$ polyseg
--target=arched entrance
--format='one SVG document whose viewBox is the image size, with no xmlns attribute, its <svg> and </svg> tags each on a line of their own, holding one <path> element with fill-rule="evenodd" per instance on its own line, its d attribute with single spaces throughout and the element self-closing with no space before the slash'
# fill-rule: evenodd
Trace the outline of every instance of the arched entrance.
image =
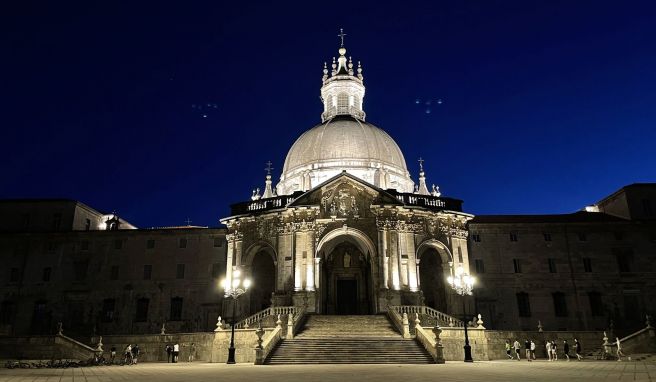
<svg viewBox="0 0 656 382">
<path fill-rule="evenodd" d="M 247 268 L 252 281 L 252 285 L 248 292 L 248 314 L 252 314 L 265 309 L 271 306 L 271 298 L 276 286 L 276 270 L 275 253 L 271 247 L 267 244 L 256 244 L 246 251 L 247 255 L 244 258 L 244 263 L 249 264 Z"/>
<path fill-rule="evenodd" d="M 420 289 L 424 298 L 424 304 L 441 312 L 447 312 L 446 285 L 446 278 L 449 273 L 449 261 L 451 261 L 451 256 L 446 246 L 440 242 L 435 241 L 419 246 L 417 253 L 417 257 L 419 260 L 419 273 Z"/>
<path fill-rule="evenodd" d="M 371 241 L 361 231 L 347 228 L 330 231 L 317 245 L 318 256 L 321 260 L 319 290 L 320 300 L 319 309 L 321 313 L 345 315 L 370 314 L 374 312 L 373 301 L 374 303 L 373 293 L 374 289 L 373 274 L 375 274 L 371 260 L 375 250 Z"/>
</svg>

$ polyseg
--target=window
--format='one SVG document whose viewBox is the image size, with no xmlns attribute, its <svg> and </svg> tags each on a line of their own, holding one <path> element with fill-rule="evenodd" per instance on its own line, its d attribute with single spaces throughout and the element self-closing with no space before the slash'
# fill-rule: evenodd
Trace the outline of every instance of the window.
<svg viewBox="0 0 656 382">
<path fill-rule="evenodd" d="M 216 263 L 212 264 L 212 278 L 216 279 L 221 278 L 223 272 L 222 272 L 220 263 Z"/>
<path fill-rule="evenodd" d="M 85 250 L 85 251 L 89 249 L 89 242 L 87 240 L 83 240 L 80 244 L 80 246 L 81 250 Z"/>
<path fill-rule="evenodd" d="M 552 293 L 552 296 L 554 304 L 554 308 L 555 316 L 558 317 L 566 317 L 568 314 L 567 305 L 566 301 L 565 294 L 561 292 L 554 292 L 556 293 Z"/>
<path fill-rule="evenodd" d="M 51 277 L 52 268 L 51 267 L 47 267 L 43 269 L 42 277 L 42 281 L 46 282 L 50 281 Z"/>
<path fill-rule="evenodd" d="M 475 259 L 475 265 L 476 273 L 479 274 L 485 273 L 484 264 L 482 259 Z"/>
<path fill-rule="evenodd" d="M 115 308 L 115 300 L 113 299 L 106 299 L 104 300 L 103 301 L 103 305 L 101 313 L 101 321 L 104 322 L 112 322 L 114 318 Z"/>
<path fill-rule="evenodd" d="M 587 241 L 587 237 L 585 233 L 578 233 L 578 240 L 581 242 L 585 242 Z"/>
<path fill-rule="evenodd" d="M 146 264 L 148 265 L 144 265 L 143 270 L 143 279 L 146 280 L 151 280 L 152 274 L 152 265 Z"/>
<path fill-rule="evenodd" d="M 513 242 L 517 242 L 518 240 L 518 238 L 517 233 L 511 232 L 509 235 L 510 241 Z"/>
<path fill-rule="evenodd" d="M 118 239 L 114 241 L 114 249 L 118 250 L 122 249 L 122 244 L 123 246 L 122 240 Z"/>
<path fill-rule="evenodd" d="M 623 233 L 621 232 L 615 232 L 614 234 L 615 240 L 619 241 L 623 240 Z"/>
<path fill-rule="evenodd" d="M 21 273 L 19 268 L 14 268 L 16 267 L 10 269 L 10 282 L 20 282 L 21 278 Z"/>
<path fill-rule="evenodd" d="M 473 234 L 471 235 L 472 241 L 477 242 L 481 242 L 480 234 Z"/>
<path fill-rule="evenodd" d="M 648 199 L 643 199 L 642 202 L 644 214 L 649 217 L 653 215 L 653 213 L 650 202 Z"/>
<path fill-rule="evenodd" d="M 184 279 L 185 275 L 185 264 L 177 264 L 176 274 L 176 278 L 179 279 Z"/>
<path fill-rule="evenodd" d="M 513 259 L 514 272 L 517 273 L 522 273 L 521 264 L 521 263 L 520 259 Z"/>
<path fill-rule="evenodd" d="M 149 249 L 154 249 L 155 247 L 155 240 L 153 239 L 148 239 L 146 243 L 146 248 Z"/>
<path fill-rule="evenodd" d="M 137 303 L 135 319 L 136 322 L 143 322 L 147 321 L 148 316 L 149 300 L 148 298 L 138 298 Z"/>
<path fill-rule="evenodd" d="M 81 261 L 75 261 L 73 264 L 74 277 L 74 281 L 83 281 L 86 279 L 88 266 L 88 260 L 83 260 Z"/>
<path fill-rule="evenodd" d="M 549 258 L 548 260 L 549 272 L 552 273 L 557 273 L 557 271 L 556 262 L 554 258 Z"/>
<path fill-rule="evenodd" d="M 216 237 L 218 238 L 214 238 L 214 242 L 213 245 L 215 248 L 222 247 L 223 245 L 223 240 L 224 239 Z"/>
<path fill-rule="evenodd" d="M 588 292 L 588 297 L 592 316 L 604 316 L 604 306 L 603 306 L 601 294 L 598 292 Z"/>
<path fill-rule="evenodd" d="M 170 308 L 170 320 L 173 321 L 180 321 L 182 318 L 182 313 L 183 299 L 179 297 L 175 297 L 171 299 Z"/>
<path fill-rule="evenodd" d="M 521 292 L 516 294 L 519 316 L 522 317 L 530 317 L 531 315 L 529 296 L 526 292 Z"/>
<path fill-rule="evenodd" d="M 0 307 L 0 324 L 12 324 L 13 322 L 16 311 L 16 303 L 12 301 L 3 301 Z"/>
<path fill-rule="evenodd" d="M 591 258 L 583 258 L 584 271 L 588 273 L 592 272 L 592 267 Z"/>
<path fill-rule="evenodd" d="M 89 231 L 91 227 L 91 221 L 90 219 L 86 219 L 85 222 L 85 231 Z"/>
<path fill-rule="evenodd" d="M 551 234 L 549 233 L 543 233 L 544 241 L 551 242 L 552 240 Z"/>
<path fill-rule="evenodd" d="M 52 226 L 53 230 L 59 230 L 61 227 L 62 214 L 60 213 L 56 213 L 54 214 L 53 215 L 53 224 Z"/>
<path fill-rule="evenodd" d="M 459 263 L 463 264 L 463 258 L 462 251 L 461 247 L 458 247 L 458 257 Z"/>
<path fill-rule="evenodd" d="M 631 272 L 632 270 L 633 257 L 633 253 L 632 249 L 626 249 L 614 248 L 612 251 L 616 258 L 619 272 Z"/>
<path fill-rule="evenodd" d="M 339 113 L 343 113 L 348 112 L 348 95 L 345 93 L 339 93 L 337 97 L 337 105 L 338 111 Z"/>
<path fill-rule="evenodd" d="M 119 266 L 112 266 L 110 270 L 110 280 L 118 280 L 119 278 Z"/>
<path fill-rule="evenodd" d="M 179 248 L 187 248 L 187 239 L 185 238 L 181 238 L 179 241 Z"/>
</svg>

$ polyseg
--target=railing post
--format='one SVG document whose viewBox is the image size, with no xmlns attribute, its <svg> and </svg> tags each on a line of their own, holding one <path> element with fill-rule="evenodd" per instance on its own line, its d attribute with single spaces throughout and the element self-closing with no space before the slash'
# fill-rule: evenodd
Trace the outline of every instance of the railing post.
<svg viewBox="0 0 656 382">
<path fill-rule="evenodd" d="M 293 327 L 294 327 L 293 323 L 294 319 L 294 315 L 290 312 L 288 315 L 287 324 L 287 334 L 286 338 L 288 339 L 292 339 L 294 338 Z"/>
<path fill-rule="evenodd" d="M 406 312 L 404 312 L 402 317 L 403 333 L 403 338 L 411 338 L 409 330 L 409 325 L 408 316 Z"/>
<path fill-rule="evenodd" d="M 444 356 L 443 353 L 443 346 L 441 343 L 441 339 L 440 337 L 442 330 L 437 323 L 432 331 L 435 335 L 435 351 L 436 355 L 435 359 L 435 363 L 440 364 L 444 364 L 445 362 Z"/>
</svg>

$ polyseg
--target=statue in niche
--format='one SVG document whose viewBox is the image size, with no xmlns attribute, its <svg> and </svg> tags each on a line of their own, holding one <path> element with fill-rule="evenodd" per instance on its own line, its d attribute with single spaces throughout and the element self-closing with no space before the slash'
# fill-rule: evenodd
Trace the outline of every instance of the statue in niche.
<svg viewBox="0 0 656 382">
<path fill-rule="evenodd" d="M 349 268 L 351 263 L 351 255 L 347 252 L 346 251 L 343 257 L 343 267 L 345 268 Z"/>
</svg>

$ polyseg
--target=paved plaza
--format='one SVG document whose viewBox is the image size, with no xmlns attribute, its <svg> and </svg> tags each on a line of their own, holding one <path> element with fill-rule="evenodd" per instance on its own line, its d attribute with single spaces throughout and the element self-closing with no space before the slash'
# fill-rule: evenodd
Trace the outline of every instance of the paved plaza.
<svg viewBox="0 0 656 382">
<path fill-rule="evenodd" d="M 606 361 L 561 362 L 553 363 L 542 361 L 530 362 L 504 361 L 466 363 L 460 362 L 448 362 L 444 365 L 319 365 L 271 366 L 234 365 L 199 363 L 188 364 L 184 363 L 173 364 L 149 363 L 132 366 L 93 367 L 70 369 L 0 369 L 0 381 L 5 382 L 29 381 L 33 382 L 48 381 L 146 381 L 167 382 L 171 381 L 216 382 L 243 381 L 264 382 L 291 381 L 336 381 L 340 382 L 353 381 L 365 382 L 370 381 L 462 381 L 470 382 L 483 381 L 487 382 L 502 381 L 586 381 L 590 380 L 649 381 L 656 380 L 656 362 L 618 362 Z"/>
</svg>

